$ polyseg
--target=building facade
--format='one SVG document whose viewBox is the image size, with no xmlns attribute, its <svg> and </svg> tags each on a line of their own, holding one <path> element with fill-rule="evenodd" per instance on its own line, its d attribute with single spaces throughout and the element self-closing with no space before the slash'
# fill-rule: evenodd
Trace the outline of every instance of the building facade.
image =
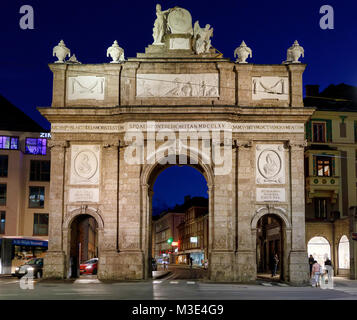
<svg viewBox="0 0 357 320">
<path fill-rule="evenodd" d="M 50 185 L 50 153 L 47 145 L 48 133 L 30 118 L 23 113 L 4 98 L 0 96 L 0 105 L 3 111 L 0 126 L 0 240 L 7 239 L 1 252 L 3 256 L 1 273 L 10 273 L 17 265 L 21 264 L 27 259 L 34 256 L 41 257 L 47 248 L 49 211 Z M 26 245 L 27 240 L 33 242 Z M 11 255 L 8 250 L 14 250 Z"/>
<path fill-rule="evenodd" d="M 193 265 L 203 266 L 205 261 L 208 260 L 208 242 L 209 238 L 208 233 L 209 228 L 208 223 L 208 207 L 203 207 L 191 206 L 186 212 L 184 221 L 178 226 L 179 238 L 179 244 L 177 256 L 177 263 L 182 264 L 189 264 L 191 257 L 192 259 Z"/>
<path fill-rule="evenodd" d="M 155 238 L 155 243 L 152 257 L 153 255 L 158 263 L 163 263 L 164 259 L 168 258 L 170 263 L 175 263 L 175 249 L 177 249 L 177 245 L 174 245 L 178 242 L 179 238 L 177 227 L 181 224 L 184 218 L 185 214 L 178 212 L 166 212 L 161 214 L 159 218 L 153 222 L 152 226 L 153 230 L 153 235 Z"/>
<path fill-rule="evenodd" d="M 309 252 L 323 265 L 326 255 L 333 261 L 335 275 L 349 276 L 354 280 L 356 276 L 356 264 L 354 259 L 357 247 L 351 233 L 356 231 L 356 217 L 355 212 L 357 196 L 357 173 L 356 169 L 357 153 L 357 105 L 352 96 L 346 97 L 345 92 L 354 89 L 345 85 L 327 87 L 323 92 L 319 92 L 318 86 L 307 86 L 306 91 L 305 105 L 310 106 L 314 105 L 318 108 L 306 126 L 306 136 L 308 143 L 305 153 L 306 197 L 306 241 Z"/>
<path fill-rule="evenodd" d="M 186 9 L 176 7 L 166 12 L 171 31 L 154 32 L 156 42 L 134 58 L 118 61 L 120 48 L 113 45 L 108 52 L 112 52 L 113 63 L 93 64 L 71 64 L 61 61 L 49 65 L 53 75 L 53 93 L 52 106 L 38 109 L 52 123 L 49 250 L 46 256 L 44 276 L 48 278 L 65 278 L 69 267 L 71 235 L 69 231 L 74 220 L 81 215 L 91 215 L 98 223 L 99 279 L 147 279 L 151 276 L 152 210 L 152 189 L 157 176 L 170 165 L 191 165 L 201 172 L 207 181 L 209 197 L 208 273 L 211 280 L 246 282 L 255 280 L 257 272 L 256 247 L 258 222 L 264 215 L 274 215 L 282 224 L 284 254 L 282 258 L 286 280 L 292 283 L 305 283 L 309 277 L 306 255 L 304 176 L 304 125 L 315 110 L 303 106 L 302 91 L 302 75 L 306 66 L 295 61 L 274 65 L 262 65 L 233 62 L 210 48 L 210 40 L 202 43 L 192 33 L 192 17 Z M 160 28 L 162 24 L 156 23 L 154 29 Z"/>
</svg>

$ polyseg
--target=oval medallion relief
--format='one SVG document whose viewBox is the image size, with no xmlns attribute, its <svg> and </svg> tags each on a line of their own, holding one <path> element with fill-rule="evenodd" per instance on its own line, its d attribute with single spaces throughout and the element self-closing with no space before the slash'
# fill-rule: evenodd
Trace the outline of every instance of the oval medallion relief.
<svg viewBox="0 0 357 320">
<path fill-rule="evenodd" d="M 89 179 L 93 177 L 97 171 L 98 165 L 98 161 L 96 155 L 90 150 L 84 150 L 79 152 L 76 156 L 74 160 L 74 169 L 77 175 L 82 178 Z"/>
<path fill-rule="evenodd" d="M 281 160 L 278 154 L 278 153 L 273 150 L 265 150 L 259 155 L 258 164 L 258 168 L 260 173 L 264 178 L 269 179 L 273 178 L 277 175 L 278 175 L 281 170 L 282 166 Z"/>
</svg>

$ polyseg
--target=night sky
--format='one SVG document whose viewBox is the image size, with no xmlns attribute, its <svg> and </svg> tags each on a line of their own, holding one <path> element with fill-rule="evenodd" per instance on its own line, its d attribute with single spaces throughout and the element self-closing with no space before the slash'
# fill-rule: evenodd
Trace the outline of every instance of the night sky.
<svg viewBox="0 0 357 320">
<path fill-rule="evenodd" d="M 144 52 L 146 46 L 152 43 L 152 29 L 155 18 L 155 6 L 158 1 L 107 1 L 86 1 L 82 0 L 68 1 L 29 0 L 25 1 L 9 0 L 2 0 L 0 6 L 0 93 L 42 125 L 49 129 L 49 125 L 36 110 L 36 106 L 47 106 L 51 105 L 52 83 L 52 75 L 47 64 L 56 60 L 52 55 L 52 49 L 62 38 L 81 63 L 105 63 L 111 61 L 106 56 L 106 50 L 116 39 L 125 52 L 125 57 L 135 57 L 137 52 Z M 260 64 L 278 64 L 286 59 L 286 51 L 296 39 L 305 48 L 305 57 L 301 60 L 308 65 L 304 75 L 304 84 L 319 84 L 322 90 L 330 84 L 346 83 L 357 87 L 357 2 L 352 0 L 250 1 L 206 1 L 200 0 L 180 1 L 159 1 L 164 10 L 178 5 L 191 11 L 193 23 L 198 19 L 202 28 L 208 23 L 214 28 L 212 45 L 233 61 L 233 51 L 244 40 L 253 51 L 253 57 L 249 62 Z M 190 174 L 192 187 L 201 181 L 200 174 L 194 176 L 184 168 L 173 169 L 173 176 L 177 184 L 175 191 L 166 192 L 168 205 L 174 202 L 182 202 L 184 194 L 189 194 L 198 189 L 193 187 L 186 192 L 180 191 L 181 179 L 185 174 Z M 335 30 L 322 30 L 319 25 L 320 17 L 320 7 L 326 4 L 331 5 L 335 12 Z M 22 30 L 18 24 L 22 15 L 18 12 L 23 4 L 30 5 L 34 8 L 34 30 Z M 167 188 L 171 179 L 162 178 L 161 186 Z M 199 195 L 205 194 L 205 183 L 201 184 Z"/>
</svg>

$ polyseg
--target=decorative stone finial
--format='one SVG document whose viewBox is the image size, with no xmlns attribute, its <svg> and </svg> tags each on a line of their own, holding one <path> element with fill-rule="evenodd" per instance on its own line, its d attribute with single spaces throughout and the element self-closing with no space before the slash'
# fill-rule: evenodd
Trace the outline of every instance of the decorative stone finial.
<svg viewBox="0 0 357 320">
<path fill-rule="evenodd" d="M 242 41 L 241 45 L 235 49 L 234 53 L 234 57 L 237 57 L 236 63 L 247 63 L 246 60 L 248 57 L 252 58 L 252 50 L 248 47 L 244 41 Z"/>
<path fill-rule="evenodd" d="M 295 63 L 301 63 L 299 60 L 300 56 L 304 57 L 304 51 L 303 47 L 300 46 L 297 40 L 296 40 L 292 46 L 287 50 L 287 60 L 283 62 L 284 64 Z"/>
<path fill-rule="evenodd" d="M 58 59 L 59 60 L 54 62 L 56 63 L 64 63 L 64 59 L 65 59 L 67 55 L 70 56 L 70 49 L 67 48 L 63 40 L 61 40 L 58 44 L 58 45 L 53 48 L 53 56 L 56 56 Z"/>
<path fill-rule="evenodd" d="M 124 51 L 118 44 L 117 40 L 115 40 L 112 46 L 107 49 L 107 57 L 111 57 L 113 61 L 109 62 L 112 63 L 119 63 L 123 61 L 124 61 Z"/>
<path fill-rule="evenodd" d="M 75 55 L 76 54 L 73 54 L 66 63 L 73 64 L 80 64 L 82 63 L 78 61 Z"/>
</svg>

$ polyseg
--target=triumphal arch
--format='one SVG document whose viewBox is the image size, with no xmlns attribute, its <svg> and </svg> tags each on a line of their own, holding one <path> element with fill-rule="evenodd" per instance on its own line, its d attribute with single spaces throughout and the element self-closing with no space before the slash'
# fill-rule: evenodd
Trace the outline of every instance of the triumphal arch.
<svg viewBox="0 0 357 320">
<path fill-rule="evenodd" d="M 302 76 L 306 65 L 299 62 L 303 50 L 296 41 L 288 51 L 285 63 L 274 65 L 258 65 L 247 62 L 253 52 L 244 42 L 235 50 L 236 62 L 225 58 L 212 45 L 213 28 L 208 24 L 203 27 L 193 22 L 190 12 L 180 7 L 163 10 L 157 5 L 153 32 L 153 43 L 135 57 L 126 59 L 123 51 L 116 40 L 107 52 L 108 63 L 96 64 L 80 64 L 74 56 L 65 60 L 70 51 L 62 40 L 53 50 L 59 60 L 49 65 L 53 75 L 53 98 L 51 107 L 38 109 L 51 123 L 51 167 L 49 248 L 45 261 L 45 278 L 68 278 L 71 262 L 71 223 L 84 214 L 93 217 L 97 225 L 99 262 L 98 279 L 138 280 L 151 278 L 151 204 L 153 183 L 162 170 L 171 165 L 190 165 L 200 171 L 207 180 L 209 199 L 209 228 L 208 255 L 209 278 L 214 281 L 250 282 L 256 279 L 264 244 L 257 244 L 262 238 L 262 218 L 269 216 L 280 222 L 279 230 L 271 229 L 263 231 L 272 236 L 280 230 L 279 251 L 284 280 L 294 283 L 303 283 L 309 279 L 305 239 L 304 178 L 304 124 L 314 111 L 303 107 Z"/>
</svg>

